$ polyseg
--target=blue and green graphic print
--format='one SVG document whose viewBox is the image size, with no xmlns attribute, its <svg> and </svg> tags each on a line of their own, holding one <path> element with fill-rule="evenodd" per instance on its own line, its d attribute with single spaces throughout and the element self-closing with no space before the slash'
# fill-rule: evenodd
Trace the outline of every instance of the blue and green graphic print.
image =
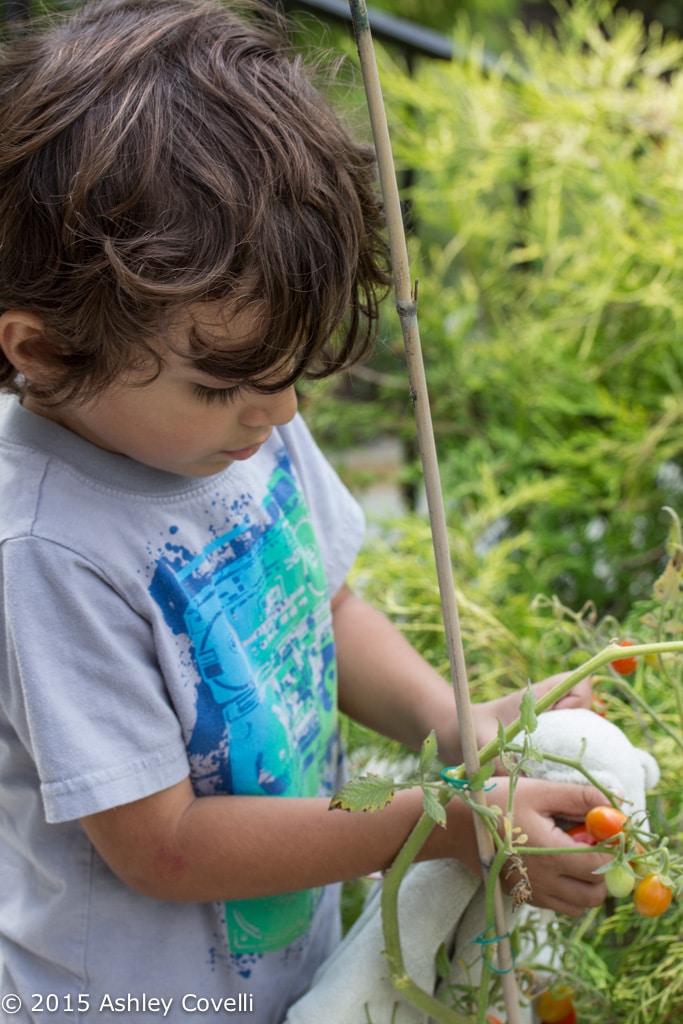
<svg viewBox="0 0 683 1024">
<path fill-rule="evenodd" d="M 171 557 L 159 559 L 150 589 L 173 631 L 189 638 L 189 652 L 199 679 L 196 691 L 196 722 L 188 747 L 196 792 L 287 796 L 312 796 L 332 793 L 336 765 L 336 667 L 326 580 L 308 509 L 295 480 L 286 452 L 280 451 L 265 496 L 258 503 L 247 493 L 234 500 L 224 530 L 198 554 L 185 550 L 177 534 Z M 226 903 L 226 917 L 230 947 L 234 953 L 261 953 L 287 945 L 308 928 L 320 895 L 316 889 L 266 899 Z"/>
</svg>

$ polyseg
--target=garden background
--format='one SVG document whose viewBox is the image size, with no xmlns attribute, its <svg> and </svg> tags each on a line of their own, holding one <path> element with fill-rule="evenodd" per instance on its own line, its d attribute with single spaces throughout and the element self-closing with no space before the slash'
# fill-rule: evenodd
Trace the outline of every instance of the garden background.
<svg viewBox="0 0 683 1024">
<path fill-rule="evenodd" d="M 380 70 L 411 236 L 413 274 L 419 281 L 420 322 L 472 691 L 475 701 L 580 662 L 616 636 L 641 641 L 680 637 L 680 532 L 675 513 L 683 503 L 681 353 L 683 139 L 681 117 L 683 46 L 679 35 L 644 17 L 599 0 L 558 5 L 553 24 L 510 22 L 507 47 L 495 59 L 473 17 L 458 16 L 450 37 L 457 60 L 424 60 L 379 46 Z M 682 916 L 680 901 L 656 922 L 635 919 L 629 904 L 610 899 L 599 912 L 556 933 L 581 1021 L 677 1024 L 683 1019 Z M 399 325 L 389 302 L 374 362 L 336 382 L 305 390 L 302 408 L 328 451 L 374 444 L 381 435 L 402 440 L 404 495 L 419 508 L 420 476 Z M 674 853 L 680 853 L 682 828 L 680 784 L 683 744 L 681 658 L 657 658 L 625 682 L 612 670 L 595 677 L 595 689 L 609 717 L 658 757 L 663 776 L 651 806 L 652 822 Z M 448 671 L 428 524 L 419 510 L 373 530 L 356 572 L 356 585 L 386 609 L 442 671 Z M 352 750 L 384 752 L 375 738 L 349 728 Z M 353 111 L 353 88 L 344 81 L 342 91 L 350 119 L 364 126 L 363 102 Z M 338 460 L 352 487 L 364 485 L 342 454 Z"/>
</svg>

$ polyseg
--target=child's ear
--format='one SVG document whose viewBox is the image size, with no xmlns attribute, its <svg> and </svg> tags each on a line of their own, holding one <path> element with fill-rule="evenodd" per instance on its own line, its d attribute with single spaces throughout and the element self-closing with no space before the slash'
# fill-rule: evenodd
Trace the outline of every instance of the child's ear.
<svg viewBox="0 0 683 1024">
<path fill-rule="evenodd" d="M 45 326 L 41 318 L 30 312 L 21 310 L 8 310 L 0 315 L 0 347 L 6 358 L 16 370 L 30 380 L 37 380 L 46 373 L 50 361 L 49 355 L 53 348 L 46 336 Z"/>
</svg>

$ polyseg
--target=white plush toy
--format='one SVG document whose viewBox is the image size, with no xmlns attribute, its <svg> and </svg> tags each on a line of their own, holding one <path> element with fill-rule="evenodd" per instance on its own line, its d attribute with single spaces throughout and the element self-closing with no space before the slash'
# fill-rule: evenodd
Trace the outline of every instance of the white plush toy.
<svg viewBox="0 0 683 1024">
<path fill-rule="evenodd" d="M 605 718 L 585 708 L 552 710 L 539 715 L 537 727 L 531 735 L 531 742 L 536 751 L 573 760 L 579 760 L 596 781 L 624 798 L 623 811 L 630 816 L 638 812 L 638 820 L 643 822 L 646 805 L 646 793 L 659 782 L 659 768 L 655 759 L 650 753 L 633 745 L 620 728 Z M 525 774 L 553 781 L 572 782 L 590 782 L 583 774 L 564 764 L 546 760 L 542 761 L 528 760 L 524 767 Z"/>
<path fill-rule="evenodd" d="M 414 864 L 403 881 L 399 898 L 399 915 L 407 970 L 411 977 L 425 989 L 438 993 L 440 980 L 435 969 L 436 952 L 443 944 L 452 954 L 451 983 L 458 985 L 476 983 L 477 970 L 464 976 L 461 961 L 477 961 L 481 947 L 476 944 L 485 924 L 484 891 L 479 879 L 455 860 Z M 429 1024 L 429 1017 L 401 998 L 387 977 L 387 965 L 384 957 L 379 894 L 377 888 L 354 926 L 333 955 L 322 965 L 310 990 L 291 1008 L 284 1024 L 368 1024 Z M 624 796 L 624 811 L 644 823 L 646 791 L 658 783 L 658 766 L 650 754 L 633 746 L 621 730 L 601 716 L 587 709 L 561 709 L 541 714 L 531 739 L 536 750 L 574 760 L 580 759 L 587 771 L 602 785 Z M 541 778 L 589 783 L 585 776 L 569 766 L 545 760 L 526 762 L 525 773 Z M 532 910 L 538 936 L 551 917 L 552 912 Z M 547 948 L 547 958 L 536 955 L 535 962 L 551 975 L 554 971 L 553 953 Z M 527 1024 L 538 1020 L 528 1002 L 521 1009 L 521 1019 Z"/>
</svg>

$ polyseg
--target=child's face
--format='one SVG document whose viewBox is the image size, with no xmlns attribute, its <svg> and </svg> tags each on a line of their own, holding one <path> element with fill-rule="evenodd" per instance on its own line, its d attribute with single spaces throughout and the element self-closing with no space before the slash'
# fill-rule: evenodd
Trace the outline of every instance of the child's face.
<svg viewBox="0 0 683 1024">
<path fill-rule="evenodd" d="M 218 473 L 231 463 L 251 457 L 271 434 L 273 427 L 289 422 L 296 414 L 297 400 L 293 386 L 269 395 L 245 388 L 232 388 L 198 370 L 191 360 L 170 351 L 161 372 L 153 381 L 136 385 L 137 380 L 144 381 L 149 375 L 142 372 L 132 375 L 124 382 L 115 384 L 88 403 L 70 404 L 51 410 L 37 407 L 29 401 L 25 403 L 28 408 L 48 416 L 99 447 L 127 456 L 143 464 L 184 476 L 203 477 Z M 174 332 L 176 339 L 188 338 L 188 324 L 183 322 Z M 219 338 L 219 326 L 209 321 L 205 327 Z M 230 344 L 222 330 L 220 343 L 227 348 Z M 206 323 L 193 319 L 203 327 Z"/>
</svg>

